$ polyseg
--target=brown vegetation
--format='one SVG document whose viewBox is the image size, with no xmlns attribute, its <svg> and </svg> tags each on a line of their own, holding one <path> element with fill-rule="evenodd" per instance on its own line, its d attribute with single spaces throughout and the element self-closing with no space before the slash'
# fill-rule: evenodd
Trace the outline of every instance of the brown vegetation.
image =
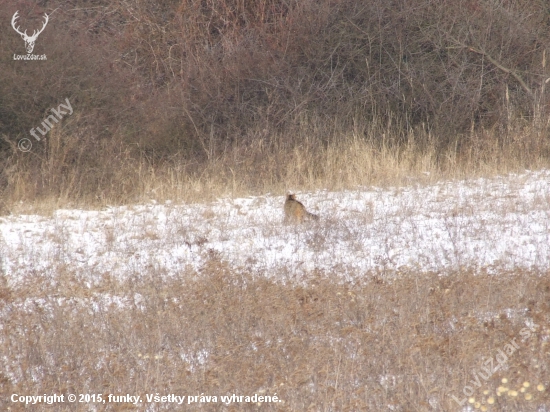
<svg viewBox="0 0 550 412">
<path fill-rule="evenodd" d="M 11 55 L 25 53 L 21 37 L 7 24 L 1 26 L 0 131 L 0 189 L 3 212 L 15 211 L 18 201 L 91 204 L 122 203 L 153 197 L 192 200 L 218 195 L 284 191 L 289 187 L 348 187 L 358 184 L 400 182 L 404 177 L 429 172 L 433 178 L 493 173 L 548 165 L 549 153 L 547 80 L 550 76 L 547 63 L 549 12 L 546 2 L 425 1 L 350 0 L 241 2 L 232 0 L 154 2 L 149 0 L 94 2 L 93 8 L 86 1 L 50 2 L 46 8 L 24 2 L 0 1 L 0 14 L 5 22 L 19 9 L 21 28 L 39 26 L 44 12 L 52 14 L 47 27 L 38 39 L 34 53 L 47 55 L 47 61 L 14 61 Z M 38 143 L 28 133 L 67 97 L 76 109 Z M 17 151 L 17 141 L 29 137 L 34 145 L 29 153 Z"/>
<path fill-rule="evenodd" d="M 398 184 L 411 177 L 427 180 L 498 173 L 525 168 L 549 167 L 550 158 L 548 78 L 550 7 L 546 1 L 310 0 L 169 0 L 61 1 L 37 2 L 0 0 L 0 21 L 7 23 L 18 9 L 20 26 L 32 30 L 46 11 L 50 21 L 36 42 L 34 54 L 47 54 L 47 61 L 12 60 L 12 54 L 25 54 L 24 42 L 8 23 L 0 26 L 0 214 L 16 213 L 28 207 L 91 206 L 142 201 L 149 198 L 194 201 L 216 196 L 286 191 L 290 187 L 335 189 L 368 184 Z M 198 273 L 190 271 L 168 282 L 152 271 L 124 283 L 106 274 L 91 286 L 57 262 L 51 278 L 40 272 L 15 288 L 0 267 L 0 410 L 23 410 L 23 405 L 9 402 L 11 394 L 133 394 L 224 395 L 277 394 L 284 404 L 186 405 L 188 409 L 239 410 L 344 411 L 348 410 L 459 411 L 452 395 L 463 399 L 463 390 L 484 361 L 533 322 L 540 327 L 473 396 L 488 407 L 488 396 L 495 396 L 494 411 L 531 411 L 550 403 L 549 339 L 550 295 L 549 273 L 513 272 L 494 275 L 458 272 L 448 275 L 404 273 L 392 280 L 367 272 L 361 284 L 338 284 L 330 274 L 311 274 L 306 283 L 276 282 L 260 275 L 232 273 L 213 253 L 212 261 Z M 67 97 L 74 109 L 38 143 L 28 133 Z M 513 390 L 530 381 L 532 400 L 495 393 L 503 377 Z M 98 410 L 132 410 L 130 404 L 100 404 Z M 33 149 L 25 154 L 16 146 L 22 138 L 31 138 Z M 64 404 L 54 410 L 81 410 L 83 404 Z M 174 410 L 174 404 L 157 404 L 155 410 Z M 539 382 L 548 390 L 535 391 Z M 52 409 L 41 404 L 32 410 Z"/>
<path fill-rule="evenodd" d="M 498 276 L 459 272 L 446 276 L 404 273 L 390 282 L 374 274 L 367 274 L 362 284 L 338 284 L 329 276 L 318 275 L 302 286 L 283 284 L 260 277 L 235 274 L 214 258 L 201 273 L 182 273 L 181 278 L 159 283 L 160 274 L 153 273 L 122 283 L 108 276 L 89 289 L 67 272 L 56 285 L 38 277 L 18 289 L 1 288 L 0 353 L 2 360 L 0 409 L 22 410 L 22 406 L 8 401 L 10 394 L 88 393 L 141 395 L 149 394 L 206 395 L 278 395 L 285 403 L 261 405 L 260 410 L 303 411 L 382 411 L 456 411 L 461 410 L 451 396 L 464 399 L 463 388 L 476 378 L 472 371 L 483 372 L 483 360 L 493 356 L 515 337 L 519 347 L 501 368 L 475 389 L 473 396 L 492 411 L 531 411 L 550 403 L 548 391 L 540 392 L 535 387 L 540 383 L 549 388 L 550 286 L 547 274 L 511 273 Z M 242 403 L 230 405 L 197 403 L 180 409 L 188 410 L 259 410 L 256 405 Z M 527 380 L 531 385 L 525 393 L 496 395 L 499 385 L 517 391 Z M 123 410 L 134 409 L 128 404 L 105 404 L 100 410 Z M 81 410 L 90 404 L 56 405 L 58 411 Z M 522 342 L 521 330 L 532 323 L 538 325 L 532 335 Z M 174 404 L 156 404 L 156 410 L 174 410 Z M 486 402 L 491 395 L 496 400 L 492 406 Z M 533 398 L 527 402 L 525 394 L 530 393 Z M 32 410 L 46 410 L 42 404 Z"/>
</svg>

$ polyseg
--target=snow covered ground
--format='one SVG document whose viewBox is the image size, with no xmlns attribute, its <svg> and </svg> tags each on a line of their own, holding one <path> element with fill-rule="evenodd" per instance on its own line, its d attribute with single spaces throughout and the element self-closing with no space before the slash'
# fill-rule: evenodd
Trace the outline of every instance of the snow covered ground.
<svg viewBox="0 0 550 412">
<path fill-rule="evenodd" d="M 460 268 L 498 272 L 518 269 L 547 270 L 550 266 L 550 169 L 494 178 L 385 189 L 365 188 L 342 192 L 297 193 L 297 198 L 312 212 L 320 215 L 319 222 L 296 226 L 283 224 L 283 196 L 265 196 L 220 200 L 210 204 L 175 205 L 171 203 L 114 207 L 99 211 L 73 210 L 58 210 L 50 217 L 31 215 L 0 217 L 0 267 L 13 287 L 30 276 L 56 277 L 61 267 L 73 273 L 87 285 L 92 285 L 106 273 L 123 280 L 153 273 L 171 277 L 201 271 L 206 262 L 216 257 L 237 271 L 245 271 L 264 276 L 282 276 L 286 279 L 298 278 L 314 271 L 349 279 L 372 275 L 397 274 L 402 271 L 446 273 Z"/>
</svg>

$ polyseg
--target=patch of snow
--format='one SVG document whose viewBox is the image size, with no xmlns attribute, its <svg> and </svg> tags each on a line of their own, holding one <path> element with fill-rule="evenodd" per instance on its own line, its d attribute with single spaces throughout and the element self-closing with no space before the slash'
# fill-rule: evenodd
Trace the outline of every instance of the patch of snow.
<svg viewBox="0 0 550 412">
<path fill-rule="evenodd" d="M 361 278 L 370 273 L 395 274 L 405 270 L 446 273 L 459 269 L 485 270 L 491 273 L 518 269 L 547 270 L 550 266 L 550 170 L 545 170 L 493 178 L 440 183 L 430 186 L 414 186 L 388 189 L 366 188 L 340 192 L 321 191 L 309 194 L 297 194 L 297 198 L 312 212 L 320 215 L 320 222 L 286 226 L 283 222 L 283 196 L 268 196 L 218 200 L 209 204 L 177 205 L 172 203 L 123 206 L 100 211 L 58 210 L 50 217 L 31 215 L 0 217 L 0 266 L 12 286 L 30 277 L 43 276 L 54 280 L 61 273 L 72 273 L 90 288 L 106 274 L 124 281 L 153 273 L 168 277 L 178 277 L 191 271 L 198 273 L 215 256 L 235 271 L 247 271 L 261 276 L 298 278 L 314 271 L 331 274 L 345 280 Z"/>
</svg>

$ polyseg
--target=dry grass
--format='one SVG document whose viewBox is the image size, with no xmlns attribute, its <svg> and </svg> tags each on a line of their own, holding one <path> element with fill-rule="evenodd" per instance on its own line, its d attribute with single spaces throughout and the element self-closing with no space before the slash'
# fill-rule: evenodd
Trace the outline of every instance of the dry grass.
<svg viewBox="0 0 550 412">
<path fill-rule="evenodd" d="M 531 411 L 550 403 L 548 391 L 536 391 L 538 383 L 550 388 L 550 282 L 547 273 L 512 273 L 495 276 L 458 272 L 445 276 L 405 273 L 390 282 L 369 274 L 363 284 L 338 284 L 320 273 L 304 285 L 281 284 L 262 277 L 233 274 L 214 256 L 201 273 L 181 273 L 181 279 L 160 283 L 156 272 L 122 284 L 107 275 L 92 288 L 69 273 L 58 273 L 59 282 L 53 283 L 39 276 L 17 289 L 9 289 L 5 278 L 0 290 L 2 321 L 0 332 L 1 384 L 0 409 L 21 410 L 25 408 L 8 400 L 12 393 L 32 395 L 59 393 L 131 395 L 161 394 L 192 395 L 277 395 L 284 403 L 246 404 L 196 403 L 180 409 L 227 410 L 344 411 L 348 410 L 439 411 L 460 411 L 451 394 L 462 400 L 464 385 L 472 385 L 472 371 L 482 371 L 483 358 L 492 357 L 515 337 L 520 349 L 510 356 L 506 365 L 475 389 L 473 396 L 492 411 Z M 91 404 L 57 404 L 54 410 L 87 410 Z M 131 404 L 98 405 L 98 410 L 136 410 Z M 533 323 L 538 325 L 532 335 L 522 343 L 520 331 Z M 517 396 L 495 394 L 500 385 L 519 392 Z M 174 410 L 174 404 L 156 404 L 149 410 Z M 526 380 L 532 384 L 525 394 L 518 390 Z M 50 410 L 44 405 L 34 405 L 31 410 Z M 496 400 L 492 406 L 486 402 L 491 395 Z M 525 401 L 526 393 L 532 394 L 532 400 Z M 510 380 L 505 386 L 501 382 L 502 377 Z"/>
<path fill-rule="evenodd" d="M 10 177 L 0 205 L 0 214 L 40 212 L 45 213 L 64 207 L 100 208 L 104 206 L 146 202 L 150 200 L 184 202 L 205 202 L 220 197 L 238 197 L 268 193 L 283 194 L 290 189 L 311 190 L 322 189 L 339 190 L 371 185 L 386 187 L 407 185 L 413 182 L 427 184 L 442 180 L 469 178 L 550 167 L 550 140 L 533 126 L 526 127 L 513 133 L 514 139 L 499 139 L 495 131 L 487 131 L 460 138 L 445 150 L 438 147 L 438 139 L 423 131 L 412 131 L 404 138 L 400 138 L 390 129 L 378 124 L 357 133 L 333 132 L 325 144 L 319 144 L 322 126 L 305 125 L 296 132 L 295 144 L 289 146 L 286 136 L 276 135 L 266 138 L 250 139 L 249 143 L 230 148 L 212 148 L 214 155 L 203 161 L 184 161 L 177 154 L 174 159 L 156 163 L 145 157 L 135 160 L 128 147 L 104 147 L 103 156 L 94 160 L 95 166 L 81 165 L 80 159 L 85 159 L 89 146 L 77 136 L 53 129 L 44 143 L 48 146 L 44 156 L 17 152 L 5 174 Z M 309 138 L 310 133 L 316 134 L 317 138 Z"/>
<path fill-rule="evenodd" d="M 550 167 L 547 79 L 548 14 L 542 2 L 468 2 L 467 6 L 417 0 L 398 6 L 378 1 L 300 2 L 276 1 L 157 2 L 146 0 L 90 3 L 78 0 L 70 9 L 55 1 L 33 14 L 56 13 L 37 46 L 48 53 L 48 64 L 38 65 L 9 61 L 0 79 L 0 214 L 47 213 L 60 208 L 93 208 L 150 201 L 206 202 L 214 198 L 317 189 L 338 190 L 370 185 L 397 186 Z M 252 404 L 187 404 L 180 409 L 328 411 L 457 411 L 461 409 L 451 397 L 464 398 L 463 387 L 475 385 L 472 396 L 492 411 L 532 411 L 550 404 L 549 391 L 536 391 L 537 384 L 550 388 L 550 272 L 516 272 L 491 275 L 460 270 L 446 276 L 406 272 L 392 279 L 371 273 L 353 274 L 364 283 L 338 284 L 339 273 L 307 274 L 308 284 L 275 281 L 265 274 L 234 272 L 213 252 L 201 272 L 183 272 L 175 279 L 152 269 L 123 281 L 106 272 L 102 278 L 78 276 L 68 264 L 67 229 L 60 222 L 48 274 L 37 271 L 15 287 L 0 266 L 0 410 L 23 410 L 23 404 L 9 402 L 10 395 L 66 394 L 139 395 L 277 395 L 284 403 Z M 18 150 L 17 143 L 67 96 L 76 108 L 27 154 Z M 483 362 L 535 323 L 539 325 L 498 372 L 476 387 L 472 371 L 483 371 Z M 136 410 L 131 404 L 66 404 L 31 406 L 31 410 Z M 5 57 L 22 48 L 22 42 L 9 25 L 3 23 L 0 47 Z M 128 232 L 127 226 L 105 227 L 105 253 L 116 251 L 119 234 Z M 170 240 L 202 247 L 207 238 L 183 233 Z M 2 19 L 9 22 L 17 5 L 0 0 Z M 323 248 L 331 237 L 320 231 L 311 240 L 311 247 Z M 161 235 L 144 221 L 142 236 L 154 243 Z M 174 410 L 176 405 L 156 403 L 147 410 Z M 505 384 L 512 392 L 497 397 L 496 389 Z M 466 205 L 474 214 L 480 207 L 472 200 Z M 296 279 L 291 267 L 282 279 Z M 209 209 L 196 219 L 213 217 Z M 372 212 L 359 218 L 372 221 Z M 178 231 L 188 231 L 183 220 Z M 530 389 L 518 390 L 528 380 Z"/>
<path fill-rule="evenodd" d="M 98 2 L 75 0 L 69 9 L 60 0 L 37 5 L 0 0 L 0 17 L 7 22 L 19 8 L 22 25 L 29 28 L 46 13 L 55 13 L 37 45 L 37 53 L 48 53 L 47 64 L 30 64 L 8 59 L 0 83 L 0 215 L 75 206 L 89 207 L 140 202 L 150 199 L 201 202 L 220 196 L 286 192 L 290 187 L 303 190 L 348 188 L 360 185 L 398 185 L 413 179 L 424 181 L 495 174 L 550 165 L 549 112 L 548 19 L 546 2 L 522 1 L 459 5 L 423 0 L 412 0 L 398 7 L 380 0 L 302 1 L 263 0 L 259 2 L 222 0 L 200 3 L 190 0 L 162 3 L 151 0 Z M 39 142 L 28 133 L 67 98 L 74 109 Z M 21 39 L 8 24 L 0 26 L 0 55 L 10 56 L 23 50 Z M 35 145 L 29 153 L 19 151 L 16 143 L 25 137 Z"/>
</svg>

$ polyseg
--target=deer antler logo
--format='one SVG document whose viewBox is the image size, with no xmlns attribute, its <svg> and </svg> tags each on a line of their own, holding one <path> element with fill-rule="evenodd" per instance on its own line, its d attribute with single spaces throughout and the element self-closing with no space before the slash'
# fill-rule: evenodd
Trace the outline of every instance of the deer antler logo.
<svg viewBox="0 0 550 412">
<path fill-rule="evenodd" d="M 25 46 L 28 54 L 31 54 L 34 48 L 36 40 L 39 34 L 43 31 L 47 24 L 49 19 L 49 15 L 45 14 L 45 20 L 42 27 L 39 31 L 34 30 L 32 36 L 28 36 L 26 32 L 21 32 L 17 26 L 16 28 L 16 21 L 18 18 L 18 11 L 16 11 L 12 18 L 11 24 L 14 29 L 17 33 L 21 35 L 21 36 L 25 42 Z"/>
</svg>

